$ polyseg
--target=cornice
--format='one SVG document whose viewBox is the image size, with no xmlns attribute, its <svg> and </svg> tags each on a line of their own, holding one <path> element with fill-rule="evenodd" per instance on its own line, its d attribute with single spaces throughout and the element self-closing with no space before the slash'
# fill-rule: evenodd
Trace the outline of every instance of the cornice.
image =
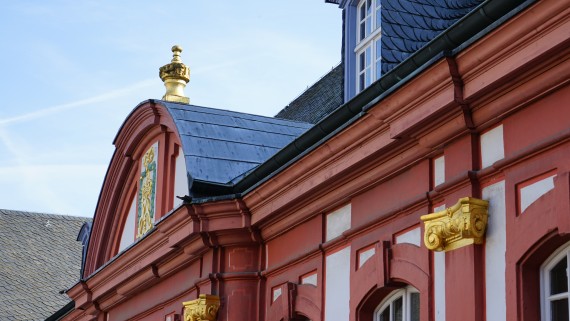
<svg viewBox="0 0 570 321">
<path fill-rule="evenodd" d="M 269 239 L 319 213 L 348 202 L 353 196 L 374 186 L 432 155 L 436 149 L 461 135 L 467 134 L 472 130 L 479 132 L 507 115 L 523 108 L 533 101 L 554 90 L 567 81 L 568 70 L 567 50 L 561 50 L 568 39 L 552 38 L 552 34 L 562 35 L 569 22 L 563 20 L 566 10 L 556 10 L 561 4 L 551 8 L 546 4 L 540 2 L 530 9 L 512 18 L 506 26 L 497 28 L 490 36 L 484 37 L 460 52 L 449 65 L 444 58 L 413 79 L 405 86 L 371 107 L 364 116 L 343 131 L 323 142 L 313 151 L 290 165 L 270 180 L 244 196 L 244 200 L 251 211 L 253 224 L 260 227 L 263 239 Z M 501 63 L 507 65 L 499 69 L 500 75 L 494 70 L 492 61 L 481 61 L 478 50 L 494 50 L 505 43 L 519 43 Z M 463 87 L 461 99 L 468 103 L 469 111 L 456 100 L 457 83 L 453 78 L 461 77 Z M 484 86 L 473 87 L 474 82 L 481 81 L 480 77 L 492 72 L 495 78 Z M 538 51 L 532 44 L 540 35 L 555 41 L 543 45 Z M 535 25 L 539 25 L 544 17 L 556 17 L 544 28 L 533 29 Z M 541 64 L 522 64 L 522 59 L 528 53 Z M 468 67 L 476 65 L 480 72 L 464 75 Z M 471 125 L 466 124 L 465 112 L 469 113 Z M 517 82 L 505 82 L 513 77 L 519 77 Z M 520 34 L 535 34 L 521 39 Z M 488 60 L 497 58 L 489 55 Z M 450 69 L 456 64 L 456 70 Z M 517 33 L 511 30 L 516 27 Z M 540 15 L 534 14 L 545 11 Z"/>
<path fill-rule="evenodd" d="M 567 5 L 559 1 L 540 1 L 515 17 L 507 21 L 480 41 L 473 44 L 468 48 L 457 54 L 459 73 L 463 75 L 465 82 L 465 99 L 471 99 L 485 92 L 493 90 L 497 83 L 504 81 L 506 74 L 510 76 L 534 66 L 533 61 L 538 61 L 545 58 L 550 50 L 558 45 L 568 41 L 568 31 L 570 27 L 570 22 L 567 18 L 570 10 Z"/>
<path fill-rule="evenodd" d="M 249 214 L 242 201 L 233 199 L 224 201 L 200 204 L 189 204 L 178 208 L 156 224 L 149 233 L 134 244 L 102 267 L 86 280 L 73 287 L 67 294 L 77 302 L 78 308 L 85 309 L 96 303 L 100 305 L 102 309 L 107 309 L 146 288 L 186 266 L 192 264 L 212 247 L 256 243 L 260 240 L 254 236 L 249 224 Z"/>
</svg>

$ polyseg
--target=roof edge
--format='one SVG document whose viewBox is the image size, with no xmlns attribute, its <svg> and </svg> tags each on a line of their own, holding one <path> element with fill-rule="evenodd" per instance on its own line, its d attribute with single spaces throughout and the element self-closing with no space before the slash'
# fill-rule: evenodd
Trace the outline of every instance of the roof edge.
<svg viewBox="0 0 570 321">
<path fill-rule="evenodd" d="M 389 94 L 399 88 L 446 54 L 452 52 L 458 48 L 465 48 L 467 44 L 481 38 L 510 18 L 538 0 L 517 0 L 513 1 L 487 0 L 459 20 L 393 69 L 349 101 L 341 106 L 256 168 L 235 184 L 233 189 L 234 193 L 246 194 L 272 177 L 287 167 L 296 159 L 303 156 L 323 143 L 329 137 L 337 133 L 365 114 L 367 110 Z"/>
<path fill-rule="evenodd" d="M 45 321 L 54 321 L 61 320 L 61 318 L 73 311 L 75 308 L 75 301 L 71 301 L 63 307 L 61 308 L 50 316 L 45 319 Z"/>
</svg>

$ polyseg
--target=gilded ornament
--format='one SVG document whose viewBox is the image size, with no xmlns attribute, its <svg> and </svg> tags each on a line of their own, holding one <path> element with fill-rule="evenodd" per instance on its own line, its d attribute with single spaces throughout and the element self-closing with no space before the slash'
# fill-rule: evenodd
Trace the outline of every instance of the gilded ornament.
<svg viewBox="0 0 570 321">
<path fill-rule="evenodd" d="M 155 207 L 154 204 L 155 200 L 156 172 L 155 147 L 152 145 L 142 158 L 142 167 L 141 176 L 139 180 L 138 207 L 137 234 L 137 238 L 141 237 L 153 227 L 153 223 Z"/>
<path fill-rule="evenodd" d="M 456 204 L 444 210 L 423 216 L 421 218 L 425 225 L 424 242 L 428 249 L 436 251 L 448 251 L 468 245 L 473 244 L 482 244 L 483 242 L 488 219 L 488 201 L 468 197 L 460 198 Z"/>
<path fill-rule="evenodd" d="M 166 92 L 162 99 L 168 101 L 188 104 L 190 100 L 184 93 L 184 89 L 190 78 L 190 68 L 183 63 L 180 57 L 182 50 L 180 46 L 176 45 L 172 47 L 173 57 L 170 63 L 159 68 L 159 75 L 165 86 Z"/>
<path fill-rule="evenodd" d="M 184 308 L 184 314 L 183 321 L 213 321 L 217 319 L 217 313 L 219 309 L 220 305 L 220 299 L 218 296 L 205 294 L 201 294 L 198 299 L 190 301 L 183 302 Z"/>
</svg>

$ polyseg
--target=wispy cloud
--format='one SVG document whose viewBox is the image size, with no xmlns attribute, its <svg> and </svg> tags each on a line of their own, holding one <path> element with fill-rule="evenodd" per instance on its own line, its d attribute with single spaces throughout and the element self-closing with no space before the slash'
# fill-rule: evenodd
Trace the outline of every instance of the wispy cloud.
<svg viewBox="0 0 570 321">
<path fill-rule="evenodd" d="M 102 181 L 106 165 L 102 164 L 59 164 L 55 165 L 41 164 L 32 164 L 28 162 L 29 158 L 26 154 L 26 146 L 15 142 L 7 129 L 0 127 L 0 144 L 5 146 L 8 155 L 16 164 L 12 166 L 0 166 L 0 195 L 6 197 L 2 202 L 1 207 L 6 208 L 21 209 L 37 211 L 86 216 L 92 215 L 100 184 L 84 184 L 84 182 Z M 89 203 L 91 210 L 84 210 L 86 200 Z M 69 186 L 81 186 L 81 188 L 70 189 Z"/>
<path fill-rule="evenodd" d="M 23 114 L 7 118 L 0 119 L 0 126 L 33 120 L 48 116 L 68 110 L 112 100 L 138 90 L 149 87 L 156 86 L 156 79 L 146 79 L 129 86 L 102 94 L 68 103 L 49 107 Z"/>
</svg>

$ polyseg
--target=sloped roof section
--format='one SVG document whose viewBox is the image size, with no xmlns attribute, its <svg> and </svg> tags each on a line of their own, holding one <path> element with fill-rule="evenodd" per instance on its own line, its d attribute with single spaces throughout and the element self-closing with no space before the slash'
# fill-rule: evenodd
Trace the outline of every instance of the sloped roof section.
<svg viewBox="0 0 570 321">
<path fill-rule="evenodd" d="M 381 24 L 382 32 L 381 44 L 382 56 L 382 73 L 386 73 L 448 28 L 454 23 L 484 1 L 482 0 L 382 0 L 382 20 Z"/>
<path fill-rule="evenodd" d="M 91 219 L 77 217 L 6 210 L 0 210 L 0 320 L 43 320 L 58 310 L 70 301 L 66 294 L 59 292 L 69 288 L 79 280 L 80 274 L 82 246 L 81 242 L 76 241 L 78 233 L 83 223 Z"/>
<path fill-rule="evenodd" d="M 315 124 L 328 115 L 343 103 L 343 64 L 339 64 L 314 84 L 306 90 L 275 116 L 277 118 L 299 121 Z"/>
<path fill-rule="evenodd" d="M 185 157 L 187 170 L 193 180 L 221 184 L 230 183 L 233 179 L 246 173 L 265 161 L 312 126 L 307 123 L 261 116 L 191 105 L 180 104 L 162 101 L 157 101 L 167 108 L 175 123 L 180 137 Z"/>
</svg>

